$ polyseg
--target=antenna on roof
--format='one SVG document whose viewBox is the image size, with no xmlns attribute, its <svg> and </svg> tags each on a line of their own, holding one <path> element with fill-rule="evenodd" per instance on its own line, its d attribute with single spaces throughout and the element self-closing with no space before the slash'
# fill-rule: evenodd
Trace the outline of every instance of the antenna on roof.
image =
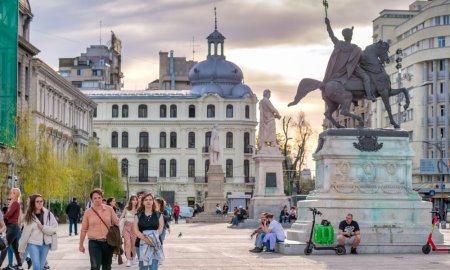
<svg viewBox="0 0 450 270">
<path fill-rule="evenodd" d="M 102 43 L 102 22 L 100 19 L 99 24 L 100 31 L 99 36 L 99 42 L 101 46 Z"/>
</svg>

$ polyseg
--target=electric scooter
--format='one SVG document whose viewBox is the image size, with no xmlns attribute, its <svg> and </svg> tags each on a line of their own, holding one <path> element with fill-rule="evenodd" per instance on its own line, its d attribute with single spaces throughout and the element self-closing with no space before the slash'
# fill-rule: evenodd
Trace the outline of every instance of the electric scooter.
<svg viewBox="0 0 450 270">
<path fill-rule="evenodd" d="M 314 228 L 316 220 L 316 215 L 322 216 L 322 213 L 315 208 L 309 208 L 309 211 L 311 211 L 313 215 L 313 219 L 311 231 L 309 239 L 304 250 L 304 254 L 307 255 L 311 255 L 313 249 L 318 250 L 334 250 L 337 255 L 344 255 L 346 254 L 346 250 L 344 246 L 340 245 L 334 246 L 317 246 L 312 240 L 313 235 L 314 231 Z"/>
<path fill-rule="evenodd" d="M 431 230 L 428 236 L 428 239 L 426 244 L 422 246 L 422 252 L 425 254 L 429 254 L 431 251 L 432 250 L 436 252 L 449 252 L 450 254 L 450 248 L 438 248 L 435 244 L 432 238 L 433 233 L 435 228 L 435 226 L 438 221 L 438 216 L 439 216 L 437 211 L 433 211 L 431 212 L 436 214 L 435 215 L 432 221 L 432 225 Z"/>
</svg>

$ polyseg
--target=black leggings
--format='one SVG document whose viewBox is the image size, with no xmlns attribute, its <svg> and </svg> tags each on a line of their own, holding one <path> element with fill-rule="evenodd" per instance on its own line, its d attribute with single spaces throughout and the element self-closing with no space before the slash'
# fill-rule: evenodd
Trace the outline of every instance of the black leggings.
<svg viewBox="0 0 450 270">
<path fill-rule="evenodd" d="M 19 224 L 8 224 L 7 226 L 6 237 L 8 245 L 11 246 L 15 255 L 17 263 L 17 265 L 21 266 L 22 264 L 18 249 L 18 243 L 20 235 L 20 229 L 18 225 Z M 7 249 L 6 249 L 1 252 L 0 259 L 0 265 L 2 265 L 7 255 Z"/>
</svg>

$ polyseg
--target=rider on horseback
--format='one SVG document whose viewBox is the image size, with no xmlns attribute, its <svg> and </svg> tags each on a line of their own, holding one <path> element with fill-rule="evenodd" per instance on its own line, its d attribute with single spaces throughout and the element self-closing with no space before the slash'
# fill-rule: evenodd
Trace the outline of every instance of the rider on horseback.
<svg viewBox="0 0 450 270">
<path fill-rule="evenodd" d="M 325 21 L 329 35 L 335 46 L 328 63 L 325 75 L 323 81 L 324 84 L 330 81 L 337 81 L 344 85 L 352 74 L 361 79 L 363 83 L 367 98 L 373 102 L 377 101 L 373 93 L 369 77 L 366 73 L 359 65 L 361 59 L 362 51 L 357 45 L 351 43 L 353 32 L 353 26 L 350 30 L 349 28 L 343 29 L 342 34 L 344 37 L 344 41 L 339 40 L 335 37 L 328 18 L 325 18 Z"/>
</svg>

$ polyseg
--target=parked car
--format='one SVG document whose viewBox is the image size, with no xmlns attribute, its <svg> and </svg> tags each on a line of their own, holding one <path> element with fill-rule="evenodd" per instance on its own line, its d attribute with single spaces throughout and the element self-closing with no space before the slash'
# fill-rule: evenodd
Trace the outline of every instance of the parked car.
<svg viewBox="0 0 450 270">
<path fill-rule="evenodd" d="M 182 206 L 180 206 L 180 217 L 183 218 L 188 218 L 193 216 L 193 211 L 194 211 L 192 207 Z"/>
</svg>

